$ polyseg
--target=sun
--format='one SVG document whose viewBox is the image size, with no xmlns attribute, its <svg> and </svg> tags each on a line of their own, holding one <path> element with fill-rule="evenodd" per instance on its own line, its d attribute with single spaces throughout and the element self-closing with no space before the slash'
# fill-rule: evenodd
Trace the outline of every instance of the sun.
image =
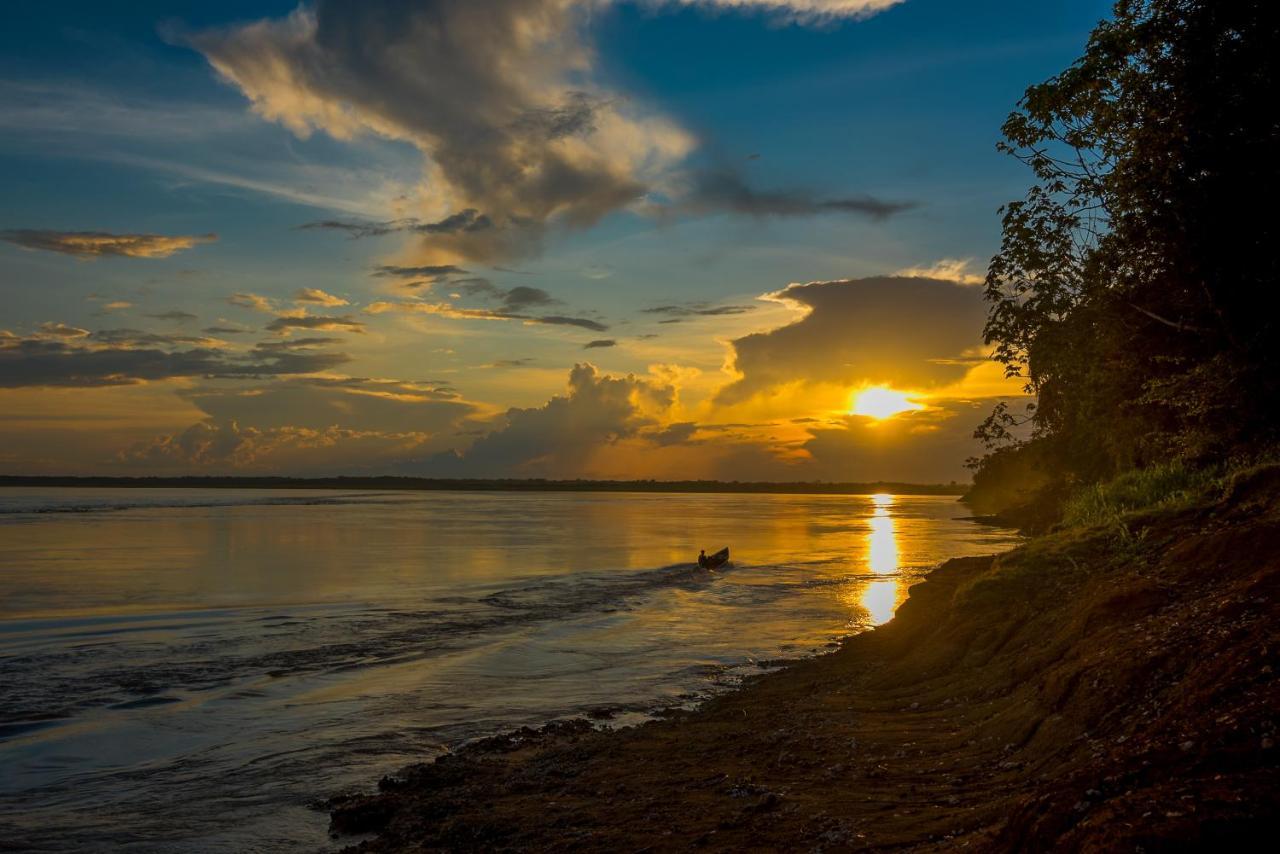
<svg viewBox="0 0 1280 854">
<path fill-rule="evenodd" d="M 923 409 L 923 405 L 912 401 L 907 393 L 898 391 L 885 387 L 870 387 L 857 392 L 852 399 L 851 414 L 867 416 L 877 420 L 886 419 L 907 411 Z"/>
</svg>

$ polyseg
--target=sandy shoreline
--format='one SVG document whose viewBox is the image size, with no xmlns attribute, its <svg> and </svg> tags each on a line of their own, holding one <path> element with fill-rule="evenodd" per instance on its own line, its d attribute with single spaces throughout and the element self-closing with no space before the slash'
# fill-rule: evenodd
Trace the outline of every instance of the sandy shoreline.
<svg viewBox="0 0 1280 854">
<path fill-rule="evenodd" d="M 999 557 L 950 560 L 915 588 L 891 624 L 848 639 L 839 650 L 751 680 L 740 690 L 634 729 L 600 733 L 584 720 L 497 736 L 383 780 L 378 795 L 339 798 L 331 803 L 334 832 L 379 834 L 354 846 L 357 851 L 786 849 L 835 851 L 874 848 L 1157 850 L 1248 842 L 1280 825 L 1280 755 L 1275 748 L 1280 682 L 1280 478 L 1273 474 L 1219 506 L 1133 520 L 1122 543 L 1109 531 L 1050 535 Z"/>
</svg>

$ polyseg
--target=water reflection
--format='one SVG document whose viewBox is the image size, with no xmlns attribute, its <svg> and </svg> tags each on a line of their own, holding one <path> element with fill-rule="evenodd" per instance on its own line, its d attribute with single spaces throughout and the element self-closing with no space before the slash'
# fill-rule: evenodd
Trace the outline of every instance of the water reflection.
<svg viewBox="0 0 1280 854">
<path fill-rule="evenodd" d="M 869 521 L 870 530 L 867 536 L 867 564 L 873 573 L 892 577 L 870 582 L 864 590 L 859 603 L 868 613 L 870 622 L 874 625 L 880 625 L 892 619 L 897 602 L 899 583 L 897 576 L 900 563 L 899 550 L 895 527 L 897 522 L 891 514 L 895 499 L 891 494 L 877 494 L 872 496 L 873 514 Z"/>
</svg>

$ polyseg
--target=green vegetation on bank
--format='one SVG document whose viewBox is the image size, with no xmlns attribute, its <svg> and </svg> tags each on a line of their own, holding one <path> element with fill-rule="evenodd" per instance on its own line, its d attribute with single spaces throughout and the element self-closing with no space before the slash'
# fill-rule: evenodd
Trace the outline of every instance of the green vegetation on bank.
<svg viewBox="0 0 1280 854">
<path fill-rule="evenodd" d="M 1052 79 L 1030 88 L 1005 124 L 1003 149 L 1029 166 L 1037 180 L 1023 199 L 1004 206 L 1002 245 L 990 266 L 984 289 L 991 306 L 984 336 L 1009 376 L 1021 377 L 1036 403 L 1022 411 L 1002 402 L 977 432 L 990 452 L 977 461 L 970 501 L 978 513 L 1000 514 L 1038 528 L 1060 517 L 1077 524 L 1097 524 L 1135 507 L 1180 501 L 1228 465 L 1259 459 L 1280 440 L 1280 423 L 1272 413 L 1280 394 L 1280 327 L 1265 298 L 1280 281 L 1280 220 L 1250 202 L 1273 199 L 1280 187 L 1280 18 L 1271 0 L 1118 0 L 1113 19 L 1098 24 L 1081 59 Z"/>
<path fill-rule="evenodd" d="M 307 478 L 250 476 L 126 477 L 0 476 L 0 487 L 158 488 L 303 489 L 454 491 L 709 493 L 835 494 L 962 495 L 968 488 L 961 484 L 921 484 L 882 481 L 856 483 L 818 482 L 753 482 L 633 480 L 629 481 L 520 479 L 439 479 L 391 476 L 348 476 Z"/>
</svg>

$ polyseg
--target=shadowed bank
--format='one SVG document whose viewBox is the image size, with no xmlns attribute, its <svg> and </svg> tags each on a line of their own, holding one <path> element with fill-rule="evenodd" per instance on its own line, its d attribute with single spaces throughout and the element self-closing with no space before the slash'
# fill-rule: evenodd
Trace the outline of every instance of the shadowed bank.
<svg viewBox="0 0 1280 854">
<path fill-rule="evenodd" d="M 332 801 L 332 829 L 339 833 L 379 832 L 354 851 L 481 850 L 846 850 L 899 848 L 997 850 L 1177 850 L 1248 844 L 1274 829 L 1280 816 L 1280 757 L 1275 744 L 1280 692 L 1280 466 L 1238 474 L 1217 493 L 1187 507 L 1128 515 L 1121 525 L 1065 530 L 998 557 L 953 559 L 916 586 L 892 623 L 846 641 L 839 651 L 754 680 L 746 689 L 635 729 L 601 733 L 582 718 L 491 738 L 381 780 L 379 795 L 338 797 Z"/>
</svg>

